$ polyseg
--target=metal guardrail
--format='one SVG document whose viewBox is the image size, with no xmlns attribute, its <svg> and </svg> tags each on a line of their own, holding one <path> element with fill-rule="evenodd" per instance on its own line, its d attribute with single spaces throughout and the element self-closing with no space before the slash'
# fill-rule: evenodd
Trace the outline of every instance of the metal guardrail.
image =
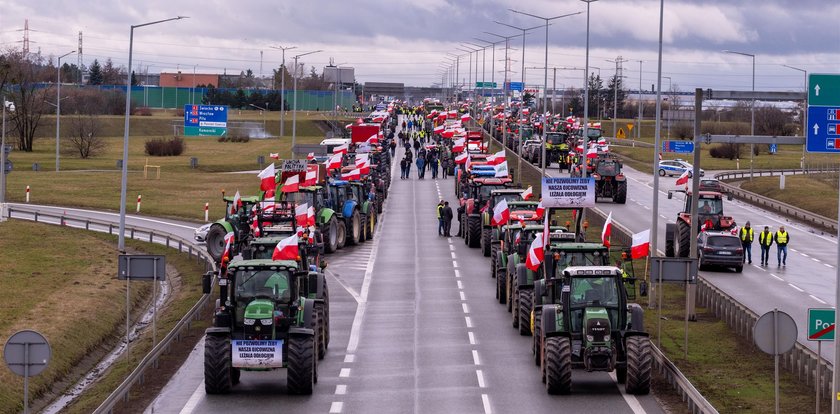
<svg viewBox="0 0 840 414">
<path fill-rule="evenodd" d="M 201 313 L 209 303 L 210 295 L 204 294 L 187 313 L 183 316 L 163 339 L 144 356 L 137 366 L 126 378 L 100 405 L 94 412 L 98 414 L 112 413 L 116 405 L 121 402 L 127 402 L 131 389 L 134 385 L 143 383 L 145 372 L 148 368 L 157 366 L 157 362 L 160 357 L 169 351 L 174 341 L 180 341 L 184 331 L 191 329 L 192 322 L 201 319 Z M 134 226 L 126 226 L 127 236 L 133 239 L 156 243 L 188 253 L 190 257 L 195 256 L 196 260 L 205 262 L 206 267 L 215 270 L 215 264 L 206 252 L 194 247 L 194 243 L 174 234 L 163 231 L 155 231 Z M 88 230 L 106 232 L 114 235 L 114 229 L 118 227 L 112 223 L 69 214 L 51 214 L 11 207 L 7 208 L 7 217 L 19 219 L 39 221 L 39 219 L 50 218 L 58 221 L 55 223 L 47 223 L 82 228 Z M 17 216 L 12 215 L 16 212 Z"/>
<path fill-rule="evenodd" d="M 838 220 L 826 217 L 780 201 L 745 190 L 733 185 L 722 182 L 722 186 L 735 197 L 762 208 L 779 213 L 803 222 L 809 225 L 820 228 L 833 233 L 837 233 L 838 227 Z M 750 174 L 748 171 L 729 171 L 715 174 L 715 178 L 722 181 L 744 179 L 749 178 Z M 791 170 L 766 170 L 754 171 L 754 175 L 761 177 L 784 175 L 800 175 L 804 173 L 801 169 Z M 815 170 L 804 170 L 805 174 L 837 172 L 837 169 L 823 169 Z"/>
<path fill-rule="evenodd" d="M 656 368 L 663 377 L 680 395 L 687 405 L 690 412 L 694 414 L 717 414 L 718 412 L 681 372 L 662 352 L 655 344 L 651 343 L 654 364 Z M 625 246 L 632 246 L 632 231 L 618 223 L 614 222 L 611 237 L 618 244 Z M 591 226 L 603 226 L 606 220 L 606 214 L 596 208 L 586 209 L 585 215 Z M 509 149 L 489 134 L 486 130 L 482 129 L 485 135 L 506 149 Z M 530 167 L 539 170 L 535 165 L 525 161 Z"/>
</svg>

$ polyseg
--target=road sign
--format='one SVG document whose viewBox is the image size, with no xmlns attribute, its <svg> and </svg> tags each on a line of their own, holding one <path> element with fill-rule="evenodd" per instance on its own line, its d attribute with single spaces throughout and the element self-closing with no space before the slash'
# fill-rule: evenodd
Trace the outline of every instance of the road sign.
<svg viewBox="0 0 840 414">
<path fill-rule="evenodd" d="M 616 138 L 621 139 L 625 139 L 626 137 L 626 135 L 623 129 L 621 128 L 619 128 L 616 134 Z"/>
<path fill-rule="evenodd" d="M 5 161 L 4 175 L 10 173 L 13 169 L 13 164 L 11 160 L 7 159 Z"/>
<path fill-rule="evenodd" d="M 51 357 L 51 348 L 45 337 L 39 333 L 31 330 L 22 330 L 11 336 L 7 341 L 4 347 L 4 359 L 9 369 L 14 373 L 20 376 L 32 376 L 37 375 L 45 369 Z"/>
<path fill-rule="evenodd" d="M 542 181 L 541 191 L 544 207 L 595 207 L 595 200 L 594 179 L 590 177 L 588 178 L 551 178 L 545 177 Z"/>
<path fill-rule="evenodd" d="M 228 115 L 228 107 L 223 105 L 185 105 L 184 110 L 184 119 L 185 135 L 191 136 L 200 135 L 208 135 L 215 136 L 224 135 L 227 127 Z"/>
<path fill-rule="evenodd" d="M 797 329 L 795 321 L 789 315 L 782 311 L 774 310 L 766 313 L 759 318 L 753 328 L 754 340 L 756 345 L 764 352 L 771 355 L 780 355 L 785 353 L 792 349 L 796 341 L 797 335 Z"/>
<path fill-rule="evenodd" d="M 495 82 L 476 82 L 476 88 L 495 88 L 497 87 L 497 83 Z"/>
<path fill-rule="evenodd" d="M 129 279 L 134 280 L 152 280 L 161 281 L 165 280 L 165 256 L 161 255 L 118 255 L 118 279 L 121 280 Z"/>
<path fill-rule="evenodd" d="M 694 141 L 679 141 L 667 140 L 662 142 L 662 152 L 681 153 L 692 153 L 694 150 Z"/>
<path fill-rule="evenodd" d="M 521 82 L 509 82 L 507 86 L 509 90 L 514 91 L 522 91 L 524 88 L 524 84 Z"/>
<path fill-rule="evenodd" d="M 657 282 L 661 279 L 665 283 L 683 283 L 696 284 L 697 280 L 698 267 L 697 265 L 698 259 L 693 258 L 650 257 L 651 268 L 650 273 L 653 280 Z"/>
<path fill-rule="evenodd" d="M 808 308 L 808 340 L 813 341 L 834 341 L 835 335 L 835 310 L 832 308 Z"/>
<path fill-rule="evenodd" d="M 840 152 L 840 115 L 840 74 L 809 74 L 808 79 L 808 126 L 806 134 L 806 150 L 811 152 L 836 153 Z"/>
<path fill-rule="evenodd" d="M 627 126 L 628 132 L 632 131 L 632 130 L 634 126 L 634 124 L 632 123 L 627 123 L 626 126 Z"/>
<path fill-rule="evenodd" d="M 778 148 L 777 144 L 770 144 L 769 147 L 769 153 L 772 154 L 776 154 L 778 150 Z"/>
<path fill-rule="evenodd" d="M 4 147 L 4 151 L 7 155 L 8 154 L 12 151 L 13 147 L 12 145 L 8 144 L 7 143 Z"/>
</svg>

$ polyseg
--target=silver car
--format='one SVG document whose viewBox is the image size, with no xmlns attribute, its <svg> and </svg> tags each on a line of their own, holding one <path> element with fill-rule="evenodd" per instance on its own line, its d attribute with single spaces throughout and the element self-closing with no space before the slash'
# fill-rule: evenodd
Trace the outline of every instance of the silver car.
<svg viewBox="0 0 840 414">
<path fill-rule="evenodd" d="M 206 242 L 206 237 L 208 232 L 210 228 L 213 223 L 207 223 L 195 229 L 194 238 L 198 243 L 202 243 Z"/>
</svg>

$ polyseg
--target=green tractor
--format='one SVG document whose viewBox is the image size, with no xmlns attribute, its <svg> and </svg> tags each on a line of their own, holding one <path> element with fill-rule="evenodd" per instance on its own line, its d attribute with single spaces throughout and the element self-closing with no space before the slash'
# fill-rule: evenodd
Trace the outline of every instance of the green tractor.
<svg viewBox="0 0 840 414">
<path fill-rule="evenodd" d="M 330 195 L 324 187 L 320 185 L 305 187 L 300 187 L 298 192 L 286 193 L 278 192 L 280 201 L 289 201 L 294 203 L 294 205 L 301 205 L 305 203 L 315 209 L 315 217 L 316 221 L 315 225 L 323 240 L 323 248 L 325 253 L 332 253 L 344 247 L 346 238 L 346 231 L 344 222 L 329 205 Z M 291 209 L 291 214 L 294 215 L 294 209 Z"/>
<path fill-rule="evenodd" d="M 491 190 L 485 205 L 481 210 L 481 220 L 482 226 L 480 242 L 480 247 L 483 255 L 488 258 L 491 254 L 491 246 L 499 240 L 498 235 L 493 233 L 499 231 L 491 225 L 494 207 L 503 200 L 507 201 L 511 215 L 509 220 L 514 222 L 515 218 L 513 216 L 514 210 L 511 206 L 511 202 L 520 201 L 523 189 L 510 187 L 508 188 L 500 188 Z M 536 210 L 534 206 L 530 211 Z"/>
<path fill-rule="evenodd" d="M 350 191 L 352 192 L 354 199 L 358 200 L 361 212 L 363 226 L 361 230 L 361 241 L 373 240 L 377 219 L 377 207 L 375 202 L 376 194 L 374 184 L 370 181 L 350 181 Z"/>
<path fill-rule="evenodd" d="M 644 311 L 638 304 L 630 303 L 622 269 L 610 266 L 593 266 L 585 267 L 571 266 L 549 277 L 545 289 L 550 304 L 543 305 L 540 323 L 540 363 L 542 379 L 549 394 L 570 394 L 573 368 L 595 371 L 611 372 L 615 369 L 618 382 L 623 383 L 628 394 L 649 394 L 653 357 L 649 336 L 644 329 Z M 549 269 L 555 267 L 549 262 Z"/>
<path fill-rule="evenodd" d="M 259 196 L 240 197 L 238 205 L 234 205 L 234 197 L 226 197 L 222 198 L 226 202 L 225 217 L 212 224 L 207 233 L 206 240 L 206 248 L 209 254 L 217 263 L 221 260 L 226 246 L 225 237 L 228 233 L 234 233 L 234 241 L 231 246 L 232 254 L 236 255 L 247 243 L 251 233 L 252 211 L 255 205 L 259 204 L 260 200 Z"/>
<path fill-rule="evenodd" d="M 558 162 L 560 170 L 569 169 L 566 162 L 570 149 L 567 141 L 568 135 L 564 132 L 545 132 L 546 150 L 546 166 L 549 166 L 553 162 Z"/>
<path fill-rule="evenodd" d="M 220 297 L 217 303 L 212 326 L 205 331 L 204 376 L 205 391 L 209 394 L 226 394 L 239 382 L 241 371 L 266 371 L 283 368 L 287 370 L 287 389 L 290 394 L 311 394 L 317 379 L 317 357 L 321 346 L 318 333 L 322 324 L 316 304 L 324 300 L 308 298 L 313 289 L 310 284 L 314 272 L 300 266 L 298 262 L 289 260 L 277 261 L 262 259 L 235 260 L 229 264 L 219 280 Z M 204 287 L 205 293 L 210 291 L 209 275 L 205 275 Z"/>
</svg>

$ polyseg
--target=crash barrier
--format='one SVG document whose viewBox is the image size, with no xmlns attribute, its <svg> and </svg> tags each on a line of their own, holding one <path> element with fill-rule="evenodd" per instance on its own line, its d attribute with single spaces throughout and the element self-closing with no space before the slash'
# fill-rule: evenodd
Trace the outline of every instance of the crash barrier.
<svg viewBox="0 0 840 414">
<path fill-rule="evenodd" d="M 654 366 L 665 380 L 676 390 L 686 404 L 692 414 L 717 414 L 718 412 L 668 358 L 662 352 L 655 344 L 651 343 Z M 632 246 L 632 231 L 613 221 L 612 226 L 611 238 L 615 245 Z M 584 218 L 589 221 L 590 226 L 602 227 L 606 220 L 607 214 L 597 208 L 586 208 L 584 214 Z M 486 138 L 493 140 L 503 148 L 507 148 L 484 130 L 482 130 Z M 539 168 L 525 160 L 525 165 L 540 172 Z"/>
<path fill-rule="evenodd" d="M 113 392 L 106 398 L 94 412 L 98 414 L 112 413 L 119 402 L 128 402 L 130 391 L 134 385 L 143 385 L 147 369 L 151 367 L 157 367 L 159 358 L 169 352 L 174 342 L 180 341 L 182 336 L 191 329 L 194 321 L 205 320 L 209 317 L 212 310 L 209 294 L 204 294 L 161 341 L 144 356 L 137 366 Z M 61 214 L 42 213 L 28 208 L 10 207 L 6 210 L 8 218 L 13 218 L 80 228 L 92 231 L 106 232 L 114 235 L 119 226 L 111 223 L 65 213 Z M 187 254 L 199 262 L 204 261 L 206 269 L 211 269 L 215 271 L 215 264 L 205 250 L 195 247 L 193 242 L 166 231 L 152 230 L 134 226 L 125 226 L 126 237 L 138 240 L 161 244 Z"/>
<path fill-rule="evenodd" d="M 721 181 L 724 189 L 735 197 L 762 208 L 782 214 L 810 225 L 837 234 L 838 224 L 837 220 L 813 213 L 792 205 L 742 189 L 736 186 L 722 182 L 736 180 L 749 179 L 750 175 L 749 171 L 732 171 L 715 174 L 715 178 Z M 754 176 L 763 177 L 785 175 L 803 175 L 803 170 L 799 169 L 759 170 L 753 172 Z M 818 169 L 808 169 L 804 171 L 805 174 L 812 174 L 832 172 L 837 172 L 838 168 L 822 168 Z"/>
</svg>

